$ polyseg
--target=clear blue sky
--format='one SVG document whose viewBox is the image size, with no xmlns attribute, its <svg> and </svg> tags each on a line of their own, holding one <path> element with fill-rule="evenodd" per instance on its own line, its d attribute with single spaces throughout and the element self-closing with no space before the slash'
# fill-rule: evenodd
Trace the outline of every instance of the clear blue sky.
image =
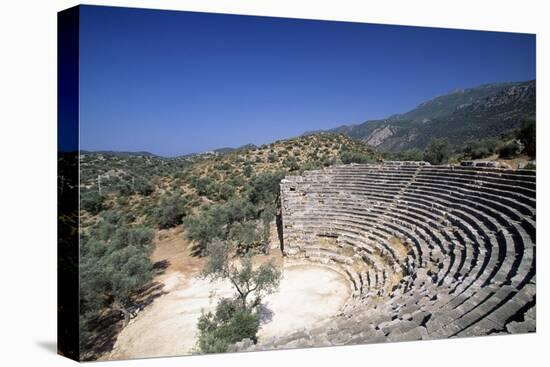
<svg viewBox="0 0 550 367">
<path fill-rule="evenodd" d="M 299 135 L 308 130 L 325 129 L 406 112 L 422 102 L 456 88 L 470 87 L 491 82 L 535 79 L 535 35 L 334 22 L 103 7 L 83 6 L 81 11 L 80 68 L 81 82 L 80 86 L 81 150 L 103 150 L 148 151 L 162 155 L 171 156 L 251 143 L 260 144 Z"/>
</svg>

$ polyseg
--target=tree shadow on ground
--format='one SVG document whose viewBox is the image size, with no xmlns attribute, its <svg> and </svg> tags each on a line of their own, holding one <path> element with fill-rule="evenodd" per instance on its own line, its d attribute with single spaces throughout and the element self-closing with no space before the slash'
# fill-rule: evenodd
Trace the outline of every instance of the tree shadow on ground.
<svg viewBox="0 0 550 367">
<path fill-rule="evenodd" d="M 190 252 L 191 256 L 196 257 L 203 257 L 205 254 L 205 247 L 202 245 L 197 243 L 197 244 L 191 246 L 190 248 Z"/>
<path fill-rule="evenodd" d="M 155 275 L 160 275 L 164 274 L 166 270 L 170 265 L 170 264 L 169 260 L 166 259 L 155 262 L 153 265 L 153 270 L 155 273 Z"/>
<path fill-rule="evenodd" d="M 117 338 L 123 327 L 123 316 L 119 310 L 110 309 L 104 311 L 102 315 L 91 321 L 93 336 L 83 346 L 83 352 L 81 356 L 83 361 L 92 361 L 109 352 L 113 349 Z M 153 303 L 155 299 L 167 293 L 163 289 L 165 284 L 158 282 L 152 282 L 137 292 L 132 299 L 132 306 L 130 307 L 131 319 L 135 318 L 144 308 Z"/>
<path fill-rule="evenodd" d="M 275 314 L 273 310 L 270 309 L 267 305 L 263 304 L 262 303 L 259 307 L 260 323 L 262 324 L 266 324 L 272 321 L 273 318 Z"/>
</svg>

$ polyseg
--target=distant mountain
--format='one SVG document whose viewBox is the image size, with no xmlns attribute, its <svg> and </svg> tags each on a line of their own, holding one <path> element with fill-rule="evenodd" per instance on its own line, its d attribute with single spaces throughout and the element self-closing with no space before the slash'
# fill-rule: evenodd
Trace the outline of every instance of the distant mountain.
<svg viewBox="0 0 550 367">
<path fill-rule="evenodd" d="M 236 148 L 226 147 L 221 148 L 213 150 L 214 153 L 220 154 L 224 154 L 237 151 L 241 151 L 250 149 L 254 149 L 258 147 L 257 146 L 253 144 L 247 144 Z"/>
<path fill-rule="evenodd" d="M 131 151 L 123 151 L 101 150 L 95 151 L 85 150 L 81 150 L 80 153 L 83 154 L 104 154 L 118 156 L 142 156 L 155 157 L 159 157 L 158 155 L 145 151 L 129 152 Z"/>
<path fill-rule="evenodd" d="M 217 154 L 217 155 L 257 148 L 257 146 L 253 144 L 247 144 L 236 148 L 226 147 L 212 150 L 208 152 L 194 153 L 190 153 L 174 157 L 174 159 L 184 159 L 205 156 L 213 154 Z M 147 157 L 168 158 L 150 152 L 144 151 L 138 151 L 134 152 L 126 151 L 102 150 L 93 151 L 89 150 L 80 150 L 81 154 L 100 154 L 123 157 L 126 156 L 140 156 Z"/>
<path fill-rule="evenodd" d="M 423 148 L 434 138 L 446 138 L 454 145 L 459 145 L 466 141 L 497 136 L 519 127 L 524 118 L 535 118 L 536 110 L 536 86 L 534 81 L 487 84 L 474 88 L 456 90 L 423 103 L 407 113 L 393 115 L 383 120 L 373 120 L 355 125 L 344 125 L 328 131 L 344 134 L 363 141 L 367 144 L 383 150 L 392 151 L 414 148 Z"/>
</svg>

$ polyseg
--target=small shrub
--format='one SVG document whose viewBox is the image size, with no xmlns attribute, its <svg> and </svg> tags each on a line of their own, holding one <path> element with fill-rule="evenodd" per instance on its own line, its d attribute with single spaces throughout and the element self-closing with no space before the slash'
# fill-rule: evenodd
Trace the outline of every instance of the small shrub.
<svg viewBox="0 0 550 367">
<path fill-rule="evenodd" d="M 247 196 L 251 202 L 255 204 L 262 203 L 270 203 L 274 201 L 279 191 L 279 186 L 281 179 L 285 176 L 284 172 L 270 172 L 272 173 L 264 172 L 250 179 Z"/>
<path fill-rule="evenodd" d="M 499 148 L 498 151 L 499 157 L 505 159 L 510 158 L 517 155 L 518 154 L 520 149 L 520 145 L 515 141 L 511 141 L 507 143 L 506 143 Z"/>
<path fill-rule="evenodd" d="M 149 196 L 154 190 L 154 188 L 152 184 L 148 181 L 144 179 L 139 179 L 141 180 L 136 180 L 135 185 L 135 191 L 140 194 L 144 196 Z"/>
<path fill-rule="evenodd" d="M 173 227 L 181 223 L 183 217 L 185 213 L 185 209 L 186 201 L 178 192 L 174 194 L 165 196 L 162 197 L 158 206 L 155 210 L 153 215 L 156 222 L 159 228 L 164 229 Z"/>
<path fill-rule="evenodd" d="M 288 168 L 289 171 L 296 171 L 300 168 L 296 159 L 294 156 L 290 156 L 284 160 L 283 165 L 284 167 Z"/>
<path fill-rule="evenodd" d="M 373 161 L 373 157 L 371 155 L 362 153 L 361 152 L 347 151 L 343 151 L 340 155 L 340 159 L 344 164 L 357 163 L 369 163 Z"/>
<path fill-rule="evenodd" d="M 99 194 L 97 191 L 93 190 L 94 191 L 89 191 L 81 194 L 80 201 L 80 207 L 85 210 L 94 215 L 99 213 L 103 209 L 103 205 L 105 198 L 104 196 Z"/>
<path fill-rule="evenodd" d="M 447 162 L 450 156 L 450 149 L 448 141 L 445 139 L 433 139 L 425 150 L 423 159 L 429 163 L 437 165 L 442 164 Z"/>
<path fill-rule="evenodd" d="M 221 353 L 226 352 L 229 346 L 244 339 L 251 339 L 255 342 L 260 323 L 259 313 L 255 310 L 244 308 L 235 300 L 224 298 L 217 305 L 215 313 L 210 312 L 202 314 L 197 324 L 199 332 L 197 346 L 201 353 Z"/>
<path fill-rule="evenodd" d="M 536 170 L 536 166 L 535 163 L 531 162 L 527 163 L 523 168 L 523 169 L 532 170 Z"/>
<path fill-rule="evenodd" d="M 518 133 L 518 137 L 524 145 L 524 153 L 532 157 L 536 157 L 536 122 L 533 120 L 526 120 L 522 123 L 522 127 Z"/>
<path fill-rule="evenodd" d="M 245 177 L 250 177 L 252 175 L 253 171 L 253 169 L 251 165 L 250 164 L 246 164 L 243 169 L 243 173 Z"/>
<path fill-rule="evenodd" d="M 134 193 L 134 191 L 132 187 L 132 184 L 126 181 L 122 181 L 119 185 L 118 188 L 118 192 L 120 196 L 128 196 Z"/>
<path fill-rule="evenodd" d="M 468 143 L 464 149 L 464 155 L 472 159 L 477 159 L 484 158 L 490 156 L 494 154 L 497 148 L 498 144 L 497 140 L 493 139 L 487 139 Z"/>
<path fill-rule="evenodd" d="M 409 161 L 419 161 L 423 160 L 423 152 L 417 149 L 409 149 L 398 154 L 398 160 Z"/>
</svg>

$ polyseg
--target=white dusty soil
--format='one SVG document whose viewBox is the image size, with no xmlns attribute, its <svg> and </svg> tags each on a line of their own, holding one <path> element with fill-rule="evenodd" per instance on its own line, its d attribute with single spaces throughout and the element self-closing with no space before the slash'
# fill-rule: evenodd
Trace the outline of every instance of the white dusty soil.
<svg viewBox="0 0 550 367">
<path fill-rule="evenodd" d="M 291 331 L 314 328 L 318 322 L 322 321 L 337 313 L 347 300 L 350 295 L 350 290 L 347 282 L 342 275 L 326 267 L 310 265 L 284 267 L 284 276 L 280 285 L 280 291 L 266 298 L 264 303 L 272 314 L 272 320 L 263 324 L 258 335 L 259 338 L 280 337 Z"/>
<path fill-rule="evenodd" d="M 230 296 L 234 293 L 230 285 L 225 282 L 211 283 L 207 280 L 186 276 L 176 271 L 167 275 L 163 280 L 167 294 L 158 298 L 135 318 L 119 335 L 113 351 L 101 359 L 122 359 L 182 355 L 192 353 L 195 346 L 197 321 L 203 310 L 214 310 L 217 298 Z M 342 275 L 323 266 L 311 265 L 288 265 L 283 268 L 283 276 L 278 293 L 268 296 L 264 302 L 271 314 L 271 320 L 267 318 L 258 335 L 260 339 L 270 337 L 281 337 L 293 330 L 314 328 L 317 322 L 322 321 L 338 312 L 350 295 L 348 283 Z"/>
</svg>

